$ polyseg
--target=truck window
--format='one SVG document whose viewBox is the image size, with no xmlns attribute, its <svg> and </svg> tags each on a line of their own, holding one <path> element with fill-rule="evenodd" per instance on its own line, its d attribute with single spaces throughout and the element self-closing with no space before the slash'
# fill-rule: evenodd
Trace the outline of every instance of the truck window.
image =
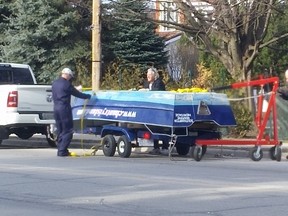
<svg viewBox="0 0 288 216">
<path fill-rule="evenodd" d="M 20 84 L 29 85 L 34 84 L 33 77 L 32 79 L 31 73 L 28 68 L 22 68 L 4 67 L 0 67 L 0 84 Z"/>
</svg>

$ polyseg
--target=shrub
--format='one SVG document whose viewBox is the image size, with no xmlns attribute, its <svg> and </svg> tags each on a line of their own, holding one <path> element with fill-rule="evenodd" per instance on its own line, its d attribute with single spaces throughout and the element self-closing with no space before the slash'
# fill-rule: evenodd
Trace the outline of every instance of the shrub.
<svg viewBox="0 0 288 216">
<path fill-rule="evenodd" d="M 111 64 L 107 69 L 103 78 L 103 80 L 101 84 L 101 89 L 106 90 L 122 90 L 135 89 L 139 88 L 139 87 L 143 81 L 143 72 L 141 72 L 141 68 L 136 65 L 132 67 L 127 68 L 123 68 L 119 67 L 119 64 L 115 63 Z"/>
</svg>

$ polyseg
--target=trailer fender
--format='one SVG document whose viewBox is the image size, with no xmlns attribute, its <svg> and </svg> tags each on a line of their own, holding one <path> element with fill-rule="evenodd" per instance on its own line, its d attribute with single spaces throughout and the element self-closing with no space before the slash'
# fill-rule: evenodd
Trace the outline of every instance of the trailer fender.
<svg viewBox="0 0 288 216">
<path fill-rule="evenodd" d="M 103 126 L 101 133 L 101 137 L 102 139 L 105 135 L 110 134 L 114 136 L 120 136 L 125 135 L 130 143 L 136 139 L 136 132 L 132 129 L 125 127 L 121 127 L 117 126 L 105 125 L 107 126 Z"/>
</svg>

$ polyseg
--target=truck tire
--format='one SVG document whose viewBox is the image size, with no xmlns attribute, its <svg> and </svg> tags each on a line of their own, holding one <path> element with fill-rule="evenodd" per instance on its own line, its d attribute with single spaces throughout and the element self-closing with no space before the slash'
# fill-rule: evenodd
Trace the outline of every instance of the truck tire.
<svg viewBox="0 0 288 216">
<path fill-rule="evenodd" d="M 55 139 L 54 141 L 54 138 L 50 136 L 46 135 L 46 139 L 49 146 L 54 148 L 57 147 L 57 143 Z"/>
<path fill-rule="evenodd" d="M 54 148 L 57 147 L 57 135 L 55 130 L 54 132 L 56 133 L 54 133 L 50 130 L 50 126 L 47 126 L 46 129 L 45 134 L 47 142 L 49 146 Z"/>
</svg>

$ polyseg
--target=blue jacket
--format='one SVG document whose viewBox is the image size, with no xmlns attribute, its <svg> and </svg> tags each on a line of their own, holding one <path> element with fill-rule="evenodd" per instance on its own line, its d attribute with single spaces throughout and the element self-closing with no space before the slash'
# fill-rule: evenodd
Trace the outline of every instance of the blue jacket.
<svg viewBox="0 0 288 216">
<path fill-rule="evenodd" d="M 60 78 L 54 81 L 52 85 L 52 94 L 54 105 L 54 109 L 62 108 L 67 107 L 71 107 L 71 95 L 72 95 L 79 98 L 86 99 L 90 99 L 91 97 L 91 95 L 87 94 L 85 94 L 77 90 L 71 83 L 71 82 L 61 77 Z"/>
<path fill-rule="evenodd" d="M 165 91 L 165 85 L 163 81 L 159 78 L 157 79 L 153 82 L 151 91 Z M 144 88 L 148 88 L 149 90 L 149 82 L 147 81 L 145 81 L 144 86 Z"/>
</svg>

